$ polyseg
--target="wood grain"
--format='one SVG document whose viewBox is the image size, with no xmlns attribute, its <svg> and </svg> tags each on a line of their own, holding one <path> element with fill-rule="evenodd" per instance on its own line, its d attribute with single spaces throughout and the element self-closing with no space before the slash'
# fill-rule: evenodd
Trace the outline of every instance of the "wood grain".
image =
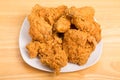
<svg viewBox="0 0 120 80">
<path fill-rule="evenodd" d="M 118 0 L 70 0 L 1 0 L 0 3 L 0 80 L 81 80 L 120 80 L 120 1 Z M 95 16 L 95 17 L 100 24 L 101 24 L 102 32 L 103 46 L 103 50 L 102 55 L 98 63 L 91 67 L 84 70 L 68 73 L 61 73 L 60 75 L 56 76 L 55 76 L 51 73 L 46 72 L 35 69 L 27 65 L 23 60 L 20 54 L 18 42 L 20 29 L 23 21 L 26 15 L 27 16 L 28 15 L 31 9 L 36 3 L 37 3 L 43 6 L 56 6 L 64 4 L 68 6 L 74 6 L 72 5 L 79 7 L 86 6 L 90 6 L 94 7 L 96 11 Z"/>
</svg>

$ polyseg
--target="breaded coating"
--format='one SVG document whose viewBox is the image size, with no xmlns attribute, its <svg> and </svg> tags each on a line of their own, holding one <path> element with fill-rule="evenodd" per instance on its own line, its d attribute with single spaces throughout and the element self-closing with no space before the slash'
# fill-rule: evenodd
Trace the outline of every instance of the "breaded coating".
<svg viewBox="0 0 120 80">
<path fill-rule="evenodd" d="M 70 17 L 80 16 L 83 17 L 88 20 L 93 20 L 94 18 L 94 14 L 95 12 L 93 8 L 92 7 L 84 6 L 86 7 L 77 8 L 73 6 L 73 7 L 66 9 L 65 14 Z"/>
<path fill-rule="evenodd" d="M 90 33 L 91 35 L 95 37 L 97 42 L 99 42 L 101 38 L 101 32 L 100 25 L 96 22 L 94 20 L 94 12 L 95 12 L 93 8 L 91 7 L 85 7 L 79 8 L 71 7 L 70 9 L 66 10 L 66 12 L 67 16 L 71 17 L 71 23 L 75 25 L 76 28 L 82 31 Z"/>
<path fill-rule="evenodd" d="M 41 63 L 42 63 L 48 66 L 54 70 L 55 74 L 59 74 L 61 68 L 65 66 L 67 64 L 68 60 L 67 61 L 67 56 L 64 50 L 62 50 L 61 41 L 61 39 L 59 39 L 55 37 L 56 38 L 52 37 L 55 39 L 45 42 L 47 43 L 43 43 L 41 47 L 40 45 L 39 54 Z"/>
<path fill-rule="evenodd" d="M 37 41 L 34 41 L 30 42 L 28 45 L 27 43 L 26 49 L 27 47 L 30 58 L 34 58 L 37 57 L 37 56 L 39 52 L 39 47 L 40 43 Z"/>
<path fill-rule="evenodd" d="M 63 44 L 63 48 L 67 54 L 68 56 L 68 61 L 76 64 L 82 65 L 86 63 L 88 59 L 88 58 L 93 50 L 94 50 L 95 47 L 97 42 L 95 41 L 94 37 L 92 37 L 87 33 L 79 30 L 71 29 L 67 31 L 64 35 Z M 93 42 L 94 41 L 96 42 Z"/>
<path fill-rule="evenodd" d="M 27 17 L 32 16 L 34 15 L 38 17 L 43 17 L 44 18 L 47 13 L 45 9 L 46 8 L 41 6 L 37 4 L 32 8 L 32 10 L 29 16 Z"/>
<path fill-rule="evenodd" d="M 40 58 L 41 63 L 43 63 L 43 64 L 48 66 L 52 69 L 53 69 L 55 74 L 59 74 L 60 71 L 62 67 L 65 67 L 63 66 L 67 65 L 68 59 L 67 61 L 67 56 L 64 50 L 62 50 L 61 39 L 56 36 L 53 36 L 51 40 L 43 42 L 35 41 L 29 43 L 26 47 L 28 50 L 29 55 L 32 59 L 33 58 L 37 57 L 37 54 Z"/>
<path fill-rule="evenodd" d="M 46 48 L 43 49 L 46 51 L 41 51 L 41 49 L 39 50 L 40 54 L 40 61 L 44 64 L 48 66 L 53 69 L 56 74 L 57 74 L 61 71 L 59 70 L 66 65 L 67 65 L 68 59 L 67 61 L 67 56 L 64 50 L 61 49 L 60 45 L 56 44 L 54 44 L 54 46 L 47 45 Z"/>
<path fill-rule="evenodd" d="M 55 30 L 58 32 L 63 33 L 70 29 L 70 23 L 71 25 L 69 18 L 68 20 L 65 16 L 61 16 L 63 17 L 60 17 L 54 25 Z"/>
<path fill-rule="evenodd" d="M 67 57 L 64 51 L 62 50 L 57 51 L 59 50 L 55 50 L 56 54 L 51 55 L 51 54 L 45 57 L 42 57 L 40 60 L 42 63 L 48 66 L 53 69 L 55 74 L 59 74 L 61 68 L 65 66 L 66 66 L 68 61 L 67 62 Z"/>
<path fill-rule="evenodd" d="M 63 6 L 59 6 L 56 8 L 52 8 L 46 9 L 47 13 L 45 17 L 45 19 L 49 24 L 53 26 L 53 25 L 64 13 L 67 8 L 67 6 L 61 5 Z"/>
<path fill-rule="evenodd" d="M 101 39 L 101 30 L 100 25 L 96 22 L 94 21 L 93 23 L 95 27 L 93 31 L 92 29 L 90 32 L 91 35 L 95 37 L 95 38 L 98 43 Z"/>
<path fill-rule="evenodd" d="M 82 31 L 87 32 L 96 38 L 96 40 L 98 43 L 101 39 L 101 32 L 100 25 L 94 21 L 95 22 L 91 21 L 93 22 L 86 20 L 82 19 L 84 18 L 78 17 L 76 17 L 72 19 L 72 23 L 76 26 L 76 28 L 80 29 Z"/>
<path fill-rule="evenodd" d="M 58 6 L 57 8 L 53 8 L 43 7 L 37 4 L 37 5 L 34 6 L 30 15 L 29 16 L 33 15 L 33 14 L 37 16 L 38 17 L 43 17 L 49 24 L 53 26 L 53 25 L 61 15 L 63 15 L 65 10 L 67 9 L 67 6 L 61 5 L 63 6 Z"/>
<path fill-rule="evenodd" d="M 30 34 L 33 40 L 38 40 L 36 41 L 44 42 L 45 40 L 49 40 L 51 38 L 52 32 L 52 26 L 51 26 L 45 21 L 43 17 L 31 17 L 32 22 L 30 24 L 29 34 Z"/>
<path fill-rule="evenodd" d="M 94 19 L 94 15 L 95 11 L 92 7 L 85 6 L 85 7 L 78 8 L 77 16 L 78 15 L 82 16 L 86 19 L 89 20 L 93 20 Z"/>
</svg>

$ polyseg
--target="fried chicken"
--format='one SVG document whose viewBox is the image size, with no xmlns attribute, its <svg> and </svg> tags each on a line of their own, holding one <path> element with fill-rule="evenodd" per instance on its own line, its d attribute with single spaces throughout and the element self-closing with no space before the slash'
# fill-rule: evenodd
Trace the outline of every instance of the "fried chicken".
<svg viewBox="0 0 120 80">
<path fill-rule="evenodd" d="M 43 17 L 38 17 L 34 16 L 36 17 L 32 17 L 29 19 L 33 21 L 30 23 L 29 35 L 30 34 L 33 40 L 38 40 L 36 41 L 44 42 L 45 40 L 49 40 L 51 38 L 52 32 L 52 26 L 51 26 L 45 21 Z"/>
<path fill-rule="evenodd" d="M 85 19 L 90 20 L 94 20 L 94 16 L 95 10 L 91 7 L 86 6 L 84 7 L 78 8 L 78 12 L 76 14 L 84 17 Z"/>
<path fill-rule="evenodd" d="M 65 16 L 61 16 L 63 17 L 60 17 L 54 25 L 55 30 L 60 33 L 63 33 L 70 29 L 70 23 L 71 25 L 69 18 L 68 20 Z"/>
<path fill-rule="evenodd" d="M 47 42 L 47 45 L 46 43 L 42 49 L 41 47 L 39 51 L 40 55 L 39 53 L 40 59 L 40 61 L 44 64 L 48 66 L 54 70 L 55 74 L 59 74 L 61 68 L 65 66 L 66 64 L 67 66 L 68 59 L 67 61 L 67 56 L 64 50 L 62 50 L 62 47 L 60 43 L 60 40 L 56 39 L 55 39 L 52 41 Z"/>
<path fill-rule="evenodd" d="M 61 6 L 60 6 L 56 8 L 52 8 L 46 9 L 47 13 L 45 17 L 45 19 L 49 24 L 53 26 L 53 25 L 64 13 L 64 12 L 67 8 L 67 7 L 63 5 Z"/>
<path fill-rule="evenodd" d="M 48 66 L 52 69 L 54 70 L 55 74 L 57 74 L 60 72 L 61 68 L 68 64 L 66 63 L 69 62 L 76 64 L 81 65 L 82 65 L 86 63 L 90 55 L 95 48 L 97 44 L 101 39 L 101 31 L 100 26 L 94 19 L 94 14 L 95 12 L 93 8 L 85 6 L 87 7 L 77 8 L 76 7 L 66 8 L 68 7 L 63 5 L 56 8 L 53 8 L 43 7 L 37 4 L 33 7 L 32 11 L 28 17 L 29 22 L 30 24 L 29 33 L 32 38 L 32 40 L 26 47 L 28 51 L 30 58 L 34 58 L 38 56 L 39 56 L 40 60 L 41 63 Z"/>
<path fill-rule="evenodd" d="M 67 10 L 67 6 L 61 5 L 63 6 L 58 6 L 57 8 L 53 8 L 43 7 L 37 4 L 33 7 L 31 14 L 28 16 L 32 16 L 33 14 L 37 16 L 38 17 L 43 17 L 52 27 L 53 25 L 57 20 L 57 19 L 62 16 L 60 15 L 63 15 L 66 8 Z"/>
<path fill-rule="evenodd" d="M 98 24 L 94 21 L 94 23 L 92 20 L 92 22 L 84 19 L 79 16 L 80 17 L 75 17 L 72 19 L 72 23 L 79 29 L 82 31 L 87 32 L 96 38 L 97 42 L 99 42 L 101 38 L 101 34 L 100 36 L 101 32 L 100 25 Z M 79 23 L 78 24 L 78 22 L 79 22 Z"/>
<path fill-rule="evenodd" d="M 79 8 L 71 7 L 70 9 L 66 10 L 66 12 L 67 16 L 71 17 L 71 23 L 75 25 L 77 29 L 81 30 L 82 31 L 90 33 L 91 35 L 95 37 L 97 42 L 99 42 L 101 38 L 101 34 L 100 36 L 101 32 L 100 25 L 94 21 L 94 9 L 91 7 L 85 7 Z"/>
<path fill-rule="evenodd" d="M 26 47 L 28 50 L 28 51 L 30 58 L 34 58 L 37 57 L 37 56 L 39 52 L 37 51 L 39 51 L 39 47 L 40 43 L 37 41 L 33 41 L 29 43 Z"/>
<path fill-rule="evenodd" d="M 92 37 L 87 33 L 79 30 L 71 29 L 67 31 L 64 35 L 63 44 L 63 48 L 67 54 L 68 56 L 68 61 L 76 64 L 82 65 L 86 63 L 88 59 L 88 57 L 89 57 L 91 53 L 94 49 L 96 45 L 96 42 L 94 38 L 95 37 Z M 93 42 L 94 40 L 95 42 Z"/>
<path fill-rule="evenodd" d="M 43 64 L 48 66 L 52 69 L 54 70 L 55 74 L 59 74 L 61 68 L 65 66 L 66 64 L 67 66 L 68 59 L 67 61 L 67 56 L 64 50 L 62 50 L 61 43 L 61 39 L 56 36 L 53 36 L 51 40 L 43 42 L 35 41 L 29 43 L 26 47 L 28 50 L 28 52 L 31 58 L 33 58 L 37 57 L 37 54 L 40 58 L 41 63 L 43 63 Z"/>
<path fill-rule="evenodd" d="M 83 17 L 88 20 L 94 20 L 94 14 L 95 12 L 93 8 L 91 7 L 86 6 L 86 7 L 77 8 L 73 6 L 74 7 L 71 7 L 67 9 L 66 8 L 65 14 L 70 17 L 79 16 Z"/>
</svg>

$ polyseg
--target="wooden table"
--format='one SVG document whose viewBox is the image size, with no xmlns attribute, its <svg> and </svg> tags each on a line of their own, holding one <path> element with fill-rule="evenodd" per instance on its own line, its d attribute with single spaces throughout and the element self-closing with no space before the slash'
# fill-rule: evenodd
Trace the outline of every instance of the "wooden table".
<svg viewBox="0 0 120 80">
<path fill-rule="evenodd" d="M 75 1 L 71 0 L 1 0 L 0 3 L 0 80 L 53 80 L 81 80 L 120 80 L 120 1 L 118 0 L 73 0 Z M 68 73 L 61 73 L 61 74 L 57 76 L 53 76 L 53 74 L 35 69 L 27 65 L 23 60 L 20 54 L 18 42 L 20 29 L 23 21 L 26 15 L 27 16 L 28 15 L 31 9 L 36 3 L 37 3 L 43 6 L 57 6 L 63 4 L 70 6 L 74 5 L 75 6 L 79 7 L 84 6 L 90 6 L 94 7 L 96 11 L 95 16 L 97 20 L 101 25 L 102 30 L 103 48 L 102 56 L 101 57 L 98 63 L 91 67 L 87 69 L 79 71 Z"/>
</svg>

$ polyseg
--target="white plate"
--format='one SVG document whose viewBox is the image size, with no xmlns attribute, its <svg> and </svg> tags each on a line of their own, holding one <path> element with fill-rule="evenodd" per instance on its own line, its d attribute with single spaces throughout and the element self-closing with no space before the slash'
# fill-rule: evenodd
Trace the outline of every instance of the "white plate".
<svg viewBox="0 0 120 80">
<path fill-rule="evenodd" d="M 31 36 L 30 38 L 28 31 L 29 33 L 29 23 L 26 17 L 22 25 L 22 27 L 20 32 L 19 41 L 19 45 L 21 54 L 24 61 L 29 65 L 40 70 L 51 72 L 54 72 L 48 67 L 43 65 L 38 58 L 34 58 L 34 59 L 29 58 L 29 56 L 26 49 L 26 45 L 31 41 Z M 69 63 L 64 67 L 61 69 L 61 72 L 71 72 L 84 69 L 89 67 L 93 65 L 97 62 L 98 62 L 99 59 L 102 53 L 102 41 L 100 41 L 96 47 L 96 48 L 92 53 L 89 58 L 86 64 L 81 66 L 79 66 L 75 64 Z"/>
</svg>

